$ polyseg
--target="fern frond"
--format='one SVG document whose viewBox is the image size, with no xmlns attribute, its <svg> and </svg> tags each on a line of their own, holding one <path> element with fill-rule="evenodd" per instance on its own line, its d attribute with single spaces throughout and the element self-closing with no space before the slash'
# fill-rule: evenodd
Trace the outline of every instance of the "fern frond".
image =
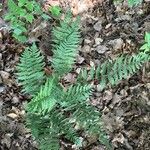
<svg viewBox="0 0 150 150">
<path fill-rule="evenodd" d="M 39 143 L 39 149 L 42 150 L 60 150 L 59 140 L 57 136 L 56 137 L 54 133 L 49 135 L 47 134 L 46 134 L 42 136 L 41 135 L 39 141 L 38 139 Z"/>
<path fill-rule="evenodd" d="M 67 110 L 72 108 L 70 107 L 73 105 L 77 105 L 78 103 L 82 103 L 86 101 L 84 100 L 87 100 L 92 94 L 92 86 L 87 84 L 85 85 L 78 84 L 76 85 L 71 85 L 68 89 L 64 95 L 61 105 L 61 106 L 66 107 L 67 107 Z"/>
<path fill-rule="evenodd" d="M 128 0 L 128 3 L 130 7 L 132 7 L 142 3 L 142 0 Z"/>
<path fill-rule="evenodd" d="M 56 108 L 52 109 L 46 116 L 34 114 L 28 113 L 27 120 L 27 125 L 31 130 L 32 134 L 36 139 L 38 142 L 40 146 L 41 150 L 59 150 L 59 137 L 62 135 L 64 135 L 67 139 L 73 141 L 71 142 L 75 142 L 78 137 L 78 135 L 73 127 L 73 125 L 69 118 L 63 114 L 65 113 L 59 110 L 61 109 L 54 107 Z"/>
<path fill-rule="evenodd" d="M 92 80 L 94 79 L 99 81 L 100 87 L 101 89 L 105 88 L 108 84 L 115 85 L 120 81 L 123 79 L 125 79 L 131 75 L 132 75 L 137 72 L 144 63 L 150 60 L 150 55 L 142 52 L 136 55 L 130 56 L 123 56 L 123 55 L 117 58 L 114 61 L 110 60 L 105 62 L 101 65 L 98 66 L 94 71 L 93 67 L 89 73 L 84 69 L 79 75 L 79 76 L 78 80 L 81 81 L 83 80 L 84 82 L 86 79 L 86 82 L 88 77 L 91 81 Z M 84 77 L 83 75 L 84 73 Z"/>
<path fill-rule="evenodd" d="M 85 103 L 82 104 L 77 106 L 76 105 L 76 110 L 73 114 L 72 116 L 81 127 L 83 127 L 86 132 L 90 135 L 96 135 L 98 136 L 101 143 L 107 146 L 108 149 L 110 149 L 110 144 L 107 136 L 106 136 L 104 131 L 102 122 L 100 112 L 98 111 L 92 106 Z"/>
<path fill-rule="evenodd" d="M 91 133 L 97 133 L 97 129 L 99 129 L 100 125 L 101 127 L 100 120 L 100 114 L 97 110 L 96 112 L 96 109 L 91 106 L 87 104 L 87 106 L 84 102 L 83 104 L 81 104 L 76 107 L 76 111 L 73 113 L 72 117 L 83 127 L 88 131 Z M 96 130 L 95 125 L 98 125 L 99 123 L 99 126 Z"/>
<path fill-rule="evenodd" d="M 72 64 L 73 66 L 78 50 L 77 52 L 77 48 L 79 43 L 79 33 L 78 20 L 72 22 L 73 20 L 69 17 L 71 16 L 67 16 L 64 21 L 60 21 L 60 27 L 55 27 L 53 30 L 53 40 L 55 44 L 54 43 L 53 53 L 54 53 L 52 61 L 52 65 L 56 72 L 60 75 L 62 75 L 68 72 L 72 69 Z"/>
<path fill-rule="evenodd" d="M 43 55 L 42 57 L 38 49 L 34 43 L 31 47 L 32 48 L 26 48 L 21 57 L 20 62 L 17 67 L 17 72 L 19 72 L 15 74 L 17 74 L 19 83 L 23 86 L 23 92 L 33 95 L 38 91 L 39 91 L 40 85 L 42 84 L 45 77 L 44 78 L 43 66 L 44 68 Z"/>
<path fill-rule="evenodd" d="M 52 124 L 56 124 L 55 125 L 59 122 L 55 120 L 57 119 L 53 120 L 50 120 L 54 118 L 47 116 L 49 115 L 44 116 L 35 114 L 28 113 L 27 116 L 27 128 L 28 126 L 31 130 L 31 132 L 33 136 L 37 141 L 39 145 L 40 150 L 59 150 L 59 139 L 58 135 L 57 130 L 54 130 L 56 129 L 52 127 Z M 55 121 L 57 122 L 54 122 Z"/>
<path fill-rule="evenodd" d="M 53 89 L 56 84 L 54 82 L 55 78 L 53 76 L 52 78 L 48 78 L 44 86 L 42 86 L 40 90 L 37 95 L 38 96 L 33 97 L 33 99 L 28 103 L 28 107 L 27 108 L 28 112 L 33 113 L 45 114 L 45 113 L 50 111 L 55 105 L 56 104 L 56 100 L 53 94 Z"/>
</svg>

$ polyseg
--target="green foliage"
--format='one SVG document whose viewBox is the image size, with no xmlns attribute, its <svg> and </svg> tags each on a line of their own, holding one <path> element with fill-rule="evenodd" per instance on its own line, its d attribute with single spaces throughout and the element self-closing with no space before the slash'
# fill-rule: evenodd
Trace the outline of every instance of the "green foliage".
<svg viewBox="0 0 150 150">
<path fill-rule="evenodd" d="M 137 6 L 137 5 L 142 3 L 143 0 L 128 0 L 128 4 L 130 7 Z"/>
<path fill-rule="evenodd" d="M 26 33 L 27 35 L 27 25 L 32 23 L 34 21 L 35 17 L 35 15 L 39 15 L 43 13 L 42 12 L 40 6 L 36 1 L 32 0 L 18 0 L 17 4 L 14 0 L 8 0 L 8 11 L 6 15 L 4 17 L 5 20 L 10 22 L 10 25 L 11 29 L 13 32 L 12 36 L 16 39 L 21 42 L 26 42 L 27 38 Z"/>
<path fill-rule="evenodd" d="M 51 113 L 44 116 L 30 113 L 27 114 L 27 125 L 31 130 L 32 134 L 36 139 L 39 144 L 39 148 L 42 150 L 59 150 L 59 142 L 58 131 L 59 133 L 58 127 L 59 123 L 61 123 L 62 118 L 60 114 L 55 110 L 56 111 L 51 112 Z"/>
<path fill-rule="evenodd" d="M 103 125 L 99 111 L 96 110 L 93 106 L 89 105 L 87 104 L 89 103 L 83 103 L 79 105 L 76 105 L 75 110 L 72 115 L 72 116 L 79 124 L 88 134 L 92 136 L 93 135 L 97 135 L 100 142 L 105 145 L 108 149 L 111 149 L 111 146 L 108 140 L 108 136 L 107 138 L 105 131 L 103 129 Z"/>
<path fill-rule="evenodd" d="M 53 50 L 54 55 L 53 56 L 52 65 L 55 71 L 60 75 L 64 75 L 64 74 L 69 72 L 72 68 L 73 63 L 74 64 L 77 54 L 77 50 L 76 50 L 78 46 L 79 42 L 79 38 L 80 36 L 78 31 L 79 29 L 78 23 L 79 19 L 73 21 L 70 16 L 70 13 L 68 13 L 63 21 L 60 21 L 60 26 L 54 28 L 52 32 L 53 34 L 54 47 Z"/>
<path fill-rule="evenodd" d="M 132 75 L 139 70 L 142 65 L 149 60 L 150 55 L 142 52 L 136 55 L 128 56 L 123 56 L 123 55 L 115 59 L 114 61 L 110 60 L 109 60 L 105 62 L 101 65 L 99 65 L 96 69 L 92 68 L 91 69 L 89 72 L 85 69 L 82 70 L 78 78 L 79 81 L 82 82 L 87 81 L 87 79 L 92 80 L 96 79 L 95 80 L 99 81 L 100 88 L 101 90 L 105 88 L 108 84 L 114 85 L 118 84 L 118 82 L 129 77 L 131 75 Z"/>
<path fill-rule="evenodd" d="M 59 84 L 60 77 L 71 70 L 77 53 L 76 49 L 78 45 L 79 41 L 79 33 L 78 20 L 72 21 L 70 14 L 68 14 L 64 21 L 60 21 L 60 26 L 54 28 L 53 32 L 54 42 L 54 54 L 52 62 L 53 67 L 55 72 L 49 77 L 45 77 L 42 68 L 44 67 L 43 58 L 34 43 L 31 48 L 26 48 L 23 54 L 22 54 L 20 62 L 17 68 L 18 72 L 17 74 L 19 82 L 23 85 L 23 91 L 32 95 L 32 99 L 28 104 L 26 108 L 27 112 L 27 124 L 31 131 L 33 135 L 37 140 L 41 149 L 44 150 L 50 149 L 53 150 L 59 150 L 59 140 L 60 136 L 64 135 L 68 139 L 73 142 L 78 146 L 82 146 L 82 142 L 74 126 L 78 125 L 88 133 L 91 134 L 95 134 L 101 137 L 103 132 L 102 128 L 102 124 L 100 119 L 100 115 L 98 111 L 96 111 L 94 107 L 90 106 L 88 101 L 90 96 L 92 95 L 92 86 L 88 84 L 82 84 L 78 83 L 74 85 L 69 86 L 67 90 L 66 90 L 61 86 Z M 103 137 L 106 142 L 108 137 Z"/>
<path fill-rule="evenodd" d="M 140 4 L 141 4 L 143 0 L 127 0 L 129 8 L 130 7 L 136 6 Z M 114 0 L 114 2 L 123 2 L 123 0 Z"/>
<path fill-rule="evenodd" d="M 109 60 L 104 63 L 96 68 L 92 68 L 89 72 L 85 69 L 80 73 L 77 81 L 75 85 L 70 85 L 67 89 L 63 87 L 60 83 L 61 78 L 72 69 L 72 65 L 74 64 L 77 53 L 77 49 L 79 42 L 79 26 L 78 19 L 73 21 L 69 12 L 64 20 L 60 20 L 60 26 L 54 28 L 52 32 L 53 32 L 53 42 L 54 40 L 53 49 L 54 54 L 53 55 L 52 62 L 53 71 L 51 75 L 47 77 L 44 75 L 43 70 L 44 65 L 43 61 L 43 57 L 40 53 L 35 44 L 32 45 L 31 48 L 26 48 L 21 57 L 20 62 L 17 68 L 18 72 L 18 80 L 23 87 L 23 91 L 27 93 L 32 95 L 32 99 L 28 104 L 26 108 L 27 114 L 27 125 L 31 130 L 32 134 L 38 142 L 41 150 L 59 150 L 59 140 L 62 135 L 64 137 L 75 143 L 75 144 L 80 147 L 82 146 L 82 141 L 77 131 L 80 130 L 89 134 L 90 135 L 96 135 L 101 143 L 105 145 L 108 149 L 112 149 L 111 148 L 106 135 L 104 131 L 100 113 L 96 109 L 96 108 L 90 105 L 89 99 L 93 92 L 92 85 L 88 83 L 88 80 L 98 80 L 102 89 L 110 84 L 114 85 L 118 83 L 120 80 L 125 79 L 130 75 L 134 74 L 141 67 L 143 63 L 150 60 L 149 54 L 144 52 L 131 56 L 122 56 L 117 58 L 113 61 Z M 145 37 L 147 43 L 149 42 L 149 38 Z"/>
<path fill-rule="evenodd" d="M 51 13 L 53 17 L 60 17 L 61 13 L 61 8 L 58 6 L 51 6 L 49 9 L 49 10 Z"/>
<path fill-rule="evenodd" d="M 40 86 L 43 82 L 45 77 L 44 78 L 43 66 L 44 68 L 43 56 L 41 56 L 41 55 L 35 44 L 34 44 L 30 47 L 32 48 L 26 48 L 21 57 L 20 62 L 17 67 L 18 73 L 17 72 L 18 80 L 21 84 L 23 87 L 23 92 L 33 95 L 34 95 L 39 91 L 40 87 Z"/>
<path fill-rule="evenodd" d="M 61 104 L 64 108 L 65 106 L 67 110 L 70 109 L 72 109 L 72 106 L 79 104 L 77 103 L 81 103 L 83 102 L 87 99 L 89 98 L 92 93 L 92 86 L 90 85 L 85 85 L 87 84 L 84 85 L 78 84 L 76 85 L 72 86 L 74 85 L 72 85 L 69 87 L 67 91 L 64 95 L 63 99 L 64 99 L 62 103 Z"/>
<path fill-rule="evenodd" d="M 139 49 L 142 51 L 146 53 L 148 53 L 149 52 L 150 54 L 150 33 L 146 32 L 145 35 L 145 42 L 141 48 Z"/>
<path fill-rule="evenodd" d="M 56 100 L 54 96 L 52 95 L 53 93 L 52 94 L 54 84 L 54 78 L 51 79 L 50 77 L 49 80 L 48 78 L 44 86 L 43 85 L 38 93 L 31 101 L 28 105 L 28 111 L 32 112 L 30 113 L 34 113 L 45 114 L 48 110 L 48 112 L 55 106 L 56 102 Z"/>
<path fill-rule="evenodd" d="M 52 149 L 57 150 L 59 150 L 59 138 L 62 134 L 63 135 L 70 140 L 75 142 L 78 138 L 78 135 L 73 127 L 74 125 L 70 120 L 69 116 L 67 116 L 65 111 L 57 105 L 55 108 L 54 108 L 45 115 L 33 114 L 29 113 L 27 116 L 27 124 L 31 129 L 32 133 L 39 143 L 40 146 L 42 150 Z M 56 108 L 57 107 L 57 110 Z"/>
</svg>

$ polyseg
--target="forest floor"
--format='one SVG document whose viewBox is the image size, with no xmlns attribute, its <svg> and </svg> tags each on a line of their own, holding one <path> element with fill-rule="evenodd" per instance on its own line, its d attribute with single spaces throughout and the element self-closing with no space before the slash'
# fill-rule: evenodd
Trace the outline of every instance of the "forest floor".
<svg viewBox="0 0 150 150">
<path fill-rule="evenodd" d="M 132 54 L 137 52 L 144 41 L 144 35 L 145 31 L 150 32 L 150 3 L 148 2 L 133 8 L 129 8 L 125 3 L 114 4 L 113 2 L 107 0 L 87 12 L 81 15 L 81 33 L 82 37 L 81 44 L 79 48 L 79 54 L 77 58 L 77 62 L 74 67 L 75 71 L 78 72 L 82 67 L 100 64 L 109 58 L 112 59 L 121 54 Z M 105 129 L 115 150 L 150 150 L 150 69 L 149 64 L 145 64 L 134 76 L 130 77 L 126 80 L 121 81 L 116 87 L 109 87 L 103 91 L 96 90 L 93 97 L 91 99 L 91 103 L 99 110 L 102 115 L 102 119 L 105 125 Z M 16 64 L 18 63 L 20 55 L 24 48 L 24 46 L 15 41 L 8 32 L 6 27 L 7 23 L 0 17 L 0 150 L 37 150 L 37 144 L 32 138 L 29 130 L 25 128 L 25 120 L 24 118 L 25 114 L 24 107 L 28 100 L 26 96 L 21 93 L 21 89 L 16 80 L 15 71 Z M 31 39 L 39 39 L 38 45 L 42 53 L 46 56 L 50 57 L 51 53 L 50 48 L 50 32 L 53 22 L 48 24 L 46 28 L 31 35 Z M 83 150 L 105 150 L 105 147 L 92 138 L 89 138 Z M 73 150 L 71 143 L 61 140 L 62 149 L 67 150 Z M 74 73 L 70 73 L 65 76 L 65 82 L 67 83 L 74 82 L 75 75 Z M 35 27 L 39 25 L 38 21 Z"/>
</svg>

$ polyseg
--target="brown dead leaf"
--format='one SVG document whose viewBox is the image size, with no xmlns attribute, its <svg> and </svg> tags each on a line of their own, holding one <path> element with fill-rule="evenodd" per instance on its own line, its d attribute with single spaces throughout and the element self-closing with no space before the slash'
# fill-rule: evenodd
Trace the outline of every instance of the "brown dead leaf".
<svg viewBox="0 0 150 150">
<path fill-rule="evenodd" d="M 18 115 L 14 113 L 10 113 L 6 115 L 8 116 L 6 117 L 12 118 L 10 119 L 14 119 L 18 118 Z"/>
<path fill-rule="evenodd" d="M 75 80 L 75 75 L 71 73 L 68 73 L 64 78 L 65 81 L 71 83 L 75 83 L 76 79 Z"/>
<path fill-rule="evenodd" d="M 123 136 L 123 134 L 119 133 L 119 134 L 115 136 L 115 137 L 112 141 L 113 144 L 117 147 L 118 147 L 118 143 L 120 143 L 124 145 L 127 145 L 125 146 L 129 149 L 127 150 L 133 150 L 132 146 L 129 144 L 128 139 Z"/>
<path fill-rule="evenodd" d="M 77 62 L 78 64 L 82 64 L 84 61 L 85 60 L 84 57 L 83 57 L 79 55 L 77 57 Z"/>
<path fill-rule="evenodd" d="M 1 142 L 3 144 L 5 144 L 9 149 L 11 145 L 11 138 L 12 134 L 8 133 L 7 134 L 6 133 L 4 137 Z"/>
</svg>

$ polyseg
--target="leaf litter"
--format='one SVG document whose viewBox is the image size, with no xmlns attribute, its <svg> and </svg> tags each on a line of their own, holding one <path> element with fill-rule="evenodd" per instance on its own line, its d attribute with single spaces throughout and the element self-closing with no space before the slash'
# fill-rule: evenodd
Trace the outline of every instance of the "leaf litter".
<svg viewBox="0 0 150 150">
<path fill-rule="evenodd" d="M 144 5 L 133 9 L 128 9 L 126 3 L 114 4 L 109 1 L 99 1 L 83 0 L 67 1 L 59 0 L 61 1 L 48 0 L 44 5 L 47 10 L 47 6 L 60 5 L 64 10 L 70 7 L 74 15 L 80 14 L 82 22 L 82 41 L 78 58 L 73 71 L 65 76 L 64 79 L 65 84 L 75 83 L 76 72 L 79 73 L 82 67 L 91 67 L 103 62 L 109 58 L 114 58 L 119 55 L 128 53 L 129 54 L 136 52 L 142 43 L 144 32 L 150 29 L 149 26 L 150 21 L 148 17 L 149 7 L 149 3 L 144 3 Z M 148 63 L 145 68 L 127 80 L 123 81 L 115 87 L 109 88 L 101 92 L 100 93 L 97 89 L 91 99 L 91 104 L 95 106 L 100 112 L 105 125 L 106 130 L 110 140 L 114 148 L 120 150 L 124 149 L 135 150 L 148 150 L 150 146 L 150 69 Z M 24 106 L 29 97 L 22 94 L 19 86 L 15 80 L 15 67 L 19 59 L 19 54 L 23 51 L 24 47 L 23 45 L 19 45 L 10 35 L 8 26 L 0 17 L 0 122 L 0 149 L 5 150 L 27 150 L 25 149 L 33 150 L 37 150 L 37 144 L 32 138 L 29 130 L 25 128 L 24 119 Z M 46 55 L 47 59 L 51 59 L 52 54 L 49 49 L 49 41 L 51 25 L 40 20 L 36 22 L 31 30 L 33 34 L 31 36 L 31 41 L 37 41 L 42 52 Z M 93 137 L 89 137 L 85 144 L 83 149 L 88 150 L 103 150 L 106 148 L 97 142 Z M 71 143 L 61 140 L 62 145 L 62 149 L 75 149 Z M 40 24 L 44 24 L 44 28 L 39 28 Z M 39 29 L 37 34 L 33 31 Z M 86 134 L 81 136 L 86 139 Z M 141 12 L 144 17 L 141 17 Z"/>
</svg>

